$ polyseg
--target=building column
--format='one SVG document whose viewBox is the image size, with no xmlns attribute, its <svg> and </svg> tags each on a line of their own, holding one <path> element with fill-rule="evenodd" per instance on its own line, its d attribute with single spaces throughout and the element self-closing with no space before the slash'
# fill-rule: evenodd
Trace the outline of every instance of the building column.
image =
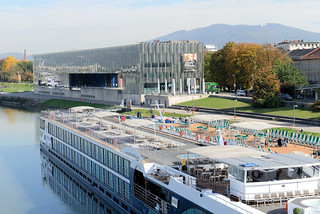
<svg viewBox="0 0 320 214">
<path fill-rule="evenodd" d="M 180 79 L 180 93 L 181 95 L 183 90 L 182 89 L 182 79 Z"/>
<path fill-rule="evenodd" d="M 158 94 L 160 94 L 160 80 L 158 78 Z"/>
<path fill-rule="evenodd" d="M 165 92 L 166 94 L 168 90 L 167 89 L 167 79 L 165 79 Z"/>
<path fill-rule="evenodd" d="M 204 95 L 205 93 L 205 79 L 203 78 L 202 87 L 202 91 Z"/>
<path fill-rule="evenodd" d="M 172 82 L 172 94 L 175 95 L 175 79 L 173 77 Z"/>
<path fill-rule="evenodd" d="M 188 91 L 188 95 L 190 95 L 190 81 L 191 83 L 190 78 L 187 78 L 187 83 Z"/>
</svg>

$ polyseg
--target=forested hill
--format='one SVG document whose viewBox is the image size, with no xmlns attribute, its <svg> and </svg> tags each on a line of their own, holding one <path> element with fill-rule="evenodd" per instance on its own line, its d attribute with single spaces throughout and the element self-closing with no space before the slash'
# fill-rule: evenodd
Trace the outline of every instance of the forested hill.
<svg viewBox="0 0 320 214">
<path fill-rule="evenodd" d="M 271 23 L 264 25 L 237 25 L 217 24 L 211 25 L 207 27 L 199 28 L 187 31 L 185 30 L 177 31 L 173 33 L 153 39 L 163 41 L 168 40 L 181 40 L 200 41 L 206 44 L 212 44 L 221 49 L 226 42 L 233 41 L 239 43 L 245 42 L 248 43 L 260 43 L 258 44 L 268 43 L 272 44 L 274 43 L 278 43 L 284 40 L 299 40 L 319 42 L 320 40 L 320 33 L 311 32 L 292 27 L 287 26 L 279 24 L 272 24 Z"/>
</svg>

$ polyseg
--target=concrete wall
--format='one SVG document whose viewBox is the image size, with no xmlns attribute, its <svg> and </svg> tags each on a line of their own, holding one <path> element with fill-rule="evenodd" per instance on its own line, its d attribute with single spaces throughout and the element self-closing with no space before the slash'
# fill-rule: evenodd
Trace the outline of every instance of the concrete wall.
<svg viewBox="0 0 320 214">
<path fill-rule="evenodd" d="M 177 104 L 183 102 L 195 100 L 204 98 L 209 96 L 209 94 L 193 94 L 189 95 L 178 95 L 174 96 L 170 95 L 145 95 L 145 104 L 149 106 L 152 104 L 155 104 L 155 100 L 159 101 L 158 102 L 158 104 L 164 104 L 165 106 L 166 107 Z"/>
</svg>

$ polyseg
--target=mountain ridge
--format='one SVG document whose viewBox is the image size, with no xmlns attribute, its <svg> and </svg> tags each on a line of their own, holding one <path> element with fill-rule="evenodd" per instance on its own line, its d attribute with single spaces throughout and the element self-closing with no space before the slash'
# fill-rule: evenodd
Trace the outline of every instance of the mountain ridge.
<svg viewBox="0 0 320 214">
<path fill-rule="evenodd" d="M 268 43 L 272 44 L 281 42 L 285 40 L 301 40 L 313 42 L 314 41 L 318 42 L 320 39 L 320 33 L 313 32 L 305 30 L 276 23 L 268 23 L 264 25 L 243 25 L 245 24 L 238 25 L 218 24 L 214 24 L 206 27 L 202 27 L 189 30 L 181 30 L 162 36 L 157 37 L 153 40 L 158 40 L 162 41 L 167 40 L 182 40 L 199 41 L 205 44 L 213 44 L 219 48 L 223 47 L 226 42 L 232 41 L 237 43 L 241 43 L 245 42 L 250 43 L 260 43 L 258 44 Z"/>
</svg>

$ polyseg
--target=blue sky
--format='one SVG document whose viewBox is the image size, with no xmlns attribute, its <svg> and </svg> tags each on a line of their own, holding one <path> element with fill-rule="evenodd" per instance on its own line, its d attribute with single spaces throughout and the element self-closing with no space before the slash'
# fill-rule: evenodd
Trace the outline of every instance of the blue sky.
<svg viewBox="0 0 320 214">
<path fill-rule="evenodd" d="M 41 53 L 110 46 L 135 43 L 148 40 L 180 30 L 188 30 L 219 23 L 228 24 L 248 24 L 253 25 L 271 23 L 278 23 L 315 32 L 320 32 L 320 14 L 318 10 L 320 6 L 320 1 L 315 0 L 211 0 L 106 0 L 7 0 L 0 0 L 0 20 L 1 28 L 0 52 L 22 52 L 25 48 L 30 53 Z"/>
</svg>

